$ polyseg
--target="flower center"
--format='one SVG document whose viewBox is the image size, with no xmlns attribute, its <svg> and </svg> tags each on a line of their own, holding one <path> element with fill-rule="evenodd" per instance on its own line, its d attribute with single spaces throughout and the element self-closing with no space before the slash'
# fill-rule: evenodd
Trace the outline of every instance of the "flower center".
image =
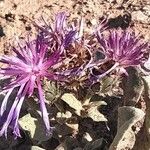
<svg viewBox="0 0 150 150">
<path fill-rule="evenodd" d="M 32 73 L 36 75 L 39 74 L 40 70 L 37 66 L 33 66 L 32 69 Z"/>
<path fill-rule="evenodd" d="M 28 73 L 36 76 L 40 74 L 41 69 L 37 66 L 29 66 L 29 68 L 25 71 Z"/>
</svg>

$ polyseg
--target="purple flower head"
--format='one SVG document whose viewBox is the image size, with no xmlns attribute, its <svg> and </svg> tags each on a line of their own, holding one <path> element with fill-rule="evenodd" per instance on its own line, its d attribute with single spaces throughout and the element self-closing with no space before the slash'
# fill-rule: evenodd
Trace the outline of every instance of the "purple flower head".
<svg viewBox="0 0 150 150">
<path fill-rule="evenodd" d="M 76 20 L 73 21 L 68 25 L 67 21 L 68 13 L 64 12 L 58 12 L 60 13 L 56 14 L 54 21 L 54 23 L 47 23 L 42 16 L 42 19 L 41 24 L 34 23 L 36 27 L 40 30 L 40 36 L 43 37 L 45 43 L 47 43 L 49 47 L 55 47 L 55 49 L 59 48 L 63 60 L 60 64 L 61 72 L 60 74 L 65 75 L 72 74 L 71 79 L 74 73 L 75 77 L 78 73 L 82 65 L 83 65 L 81 61 L 80 60 L 80 64 L 78 60 L 78 54 L 82 51 L 78 48 L 82 49 L 81 46 L 84 47 L 85 47 L 86 43 L 83 36 L 83 28 L 84 24 L 83 18 Z M 65 72 L 64 70 L 65 68 Z"/>
<path fill-rule="evenodd" d="M 60 56 L 60 52 L 59 50 L 55 50 L 52 54 L 47 54 L 47 46 L 40 37 L 37 37 L 37 39 L 30 42 L 26 42 L 25 46 L 20 46 L 17 48 L 13 48 L 13 50 L 16 55 L 14 56 L 7 56 L 5 55 L 0 57 L 0 62 L 4 64 L 6 64 L 5 67 L 0 69 L 0 74 L 9 78 L 10 78 L 11 82 L 7 85 L 4 87 L 2 92 L 5 92 L 6 94 L 1 106 L 0 111 L 0 118 L 2 125 L 0 131 L 0 136 L 4 135 L 7 136 L 7 130 L 9 126 L 13 126 L 13 133 L 17 138 L 17 136 L 21 136 L 20 134 L 18 122 L 21 107 L 26 96 L 31 96 L 33 93 L 35 88 L 37 88 L 39 97 L 40 108 L 42 113 L 42 117 L 46 127 L 47 133 L 51 133 L 51 127 L 49 122 L 48 113 L 46 107 L 43 89 L 42 88 L 42 81 L 45 77 L 46 78 L 50 80 L 58 80 L 58 81 L 62 79 L 62 76 L 58 75 L 57 73 L 53 71 L 53 66 L 57 64 L 59 61 Z M 8 111 L 7 105 L 8 99 L 15 88 L 19 89 L 15 99 L 6 117 L 5 113 Z"/>
<path fill-rule="evenodd" d="M 109 73 L 110 72 L 115 69 L 120 73 L 124 73 L 127 74 L 125 68 L 131 66 L 137 66 L 144 62 L 144 54 L 148 46 L 146 42 L 141 42 L 141 38 L 140 36 L 136 36 L 134 32 L 118 30 L 119 31 L 113 30 L 112 32 L 112 30 L 106 35 L 102 34 L 99 32 L 97 32 L 97 38 L 102 50 L 101 52 L 105 55 L 105 59 L 100 61 L 96 63 L 96 65 L 100 65 L 104 62 L 110 61 L 114 62 L 114 64 L 109 70 L 105 72 L 102 76 Z"/>
<path fill-rule="evenodd" d="M 68 15 L 64 12 L 59 12 L 55 17 L 55 19 L 53 24 L 49 23 L 46 22 L 42 16 L 42 21 L 43 25 L 37 25 L 37 23 L 34 24 L 40 29 L 42 37 L 43 36 L 45 40 L 45 41 L 56 46 L 61 45 L 64 49 L 68 47 L 73 41 L 77 40 L 80 36 L 79 32 L 78 32 L 76 27 L 75 24 L 73 24 L 70 26 L 68 26 L 66 22 L 67 16 Z"/>
</svg>

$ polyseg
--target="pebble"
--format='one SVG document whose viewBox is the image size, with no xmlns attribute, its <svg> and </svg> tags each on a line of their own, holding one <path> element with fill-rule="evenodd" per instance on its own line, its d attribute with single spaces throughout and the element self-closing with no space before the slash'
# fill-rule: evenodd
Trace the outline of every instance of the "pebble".
<svg viewBox="0 0 150 150">
<path fill-rule="evenodd" d="M 143 8 L 143 9 L 146 15 L 149 16 L 150 16 L 150 5 L 148 5 Z"/>
<path fill-rule="evenodd" d="M 120 6 L 123 4 L 123 0 L 116 0 L 117 4 Z"/>
<path fill-rule="evenodd" d="M 106 0 L 110 3 L 112 3 L 116 0 Z"/>
<path fill-rule="evenodd" d="M 141 11 L 135 11 L 131 13 L 133 21 L 134 20 L 139 21 L 143 23 L 149 23 L 149 17 L 146 15 Z"/>
<path fill-rule="evenodd" d="M 91 21 L 92 25 L 97 25 L 97 20 L 96 19 L 92 19 Z"/>
</svg>

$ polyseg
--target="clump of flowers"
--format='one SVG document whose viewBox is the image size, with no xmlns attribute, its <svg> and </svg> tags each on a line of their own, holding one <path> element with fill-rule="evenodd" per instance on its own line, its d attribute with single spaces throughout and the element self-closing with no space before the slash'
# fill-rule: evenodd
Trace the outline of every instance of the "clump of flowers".
<svg viewBox="0 0 150 150">
<path fill-rule="evenodd" d="M 49 23 L 44 20 L 44 18 L 42 18 L 42 25 L 37 25 L 37 23 L 34 24 L 40 29 L 40 34 L 44 37 L 45 41 L 46 42 L 53 45 L 58 46 L 60 46 L 61 45 L 64 49 L 68 47 L 68 45 L 75 41 L 76 40 L 81 36 L 79 32 L 78 33 L 78 28 L 73 23 L 71 26 L 67 25 L 66 18 L 67 20 L 67 14 L 64 12 L 59 12 L 55 17 L 54 23 Z"/>
<path fill-rule="evenodd" d="M 22 105 L 26 96 L 28 97 L 33 95 L 34 89 L 38 89 L 39 101 L 42 114 L 43 121 L 44 121 L 47 132 L 47 133 L 51 133 L 51 127 L 49 122 L 48 113 L 46 107 L 44 95 L 44 92 L 42 88 L 42 81 L 45 77 L 49 80 L 55 80 L 59 81 L 62 80 L 62 76 L 59 75 L 55 72 L 54 71 L 53 66 L 59 63 L 60 57 L 61 54 L 59 49 L 55 49 L 55 50 L 52 54 L 48 54 L 47 51 L 48 46 L 44 43 L 42 38 L 38 36 L 36 40 L 26 42 L 25 46 L 21 46 L 17 48 L 13 48 L 14 53 L 15 51 L 16 56 L 1 56 L 0 58 L 0 62 L 7 65 L 6 67 L 0 69 L 0 74 L 5 76 L 11 79 L 11 82 L 3 88 L 3 92 L 6 92 L 6 95 L 2 103 L 0 111 L 0 118 L 2 123 L 3 121 L 3 124 L 0 131 L 0 136 L 4 135 L 3 134 L 7 135 L 7 131 L 10 124 L 13 128 L 13 134 L 16 136 L 21 137 L 19 129 L 18 121 L 21 108 Z M 14 101 L 7 115 L 4 115 L 8 112 L 7 107 L 8 98 L 9 98 L 12 92 L 12 91 L 17 88 L 18 88 L 18 92 Z"/>
<path fill-rule="evenodd" d="M 67 16 L 68 16 L 66 12 L 60 12 L 55 16 L 54 23 L 47 23 L 43 18 L 41 22 L 43 23 L 43 25 L 39 25 L 35 24 L 38 29 L 39 29 L 40 33 L 40 34 L 44 39 L 47 44 L 51 47 L 53 46 L 57 48 L 57 46 L 61 47 L 61 51 L 62 55 L 60 55 L 64 58 L 59 65 L 60 65 L 59 70 L 63 75 L 72 72 L 72 78 L 74 73 L 74 75 L 75 77 L 83 73 L 83 70 L 82 70 L 86 65 L 88 62 L 89 57 L 91 57 L 90 51 L 87 42 L 85 38 L 84 40 L 84 34 L 83 36 L 84 28 L 83 30 L 84 23 L 83 18 L 76 20 L 70 25 L 67 24 Z"/>
<path fill-rule="evenodd" d="M 145 54 L 148 44 L 145 42 L 141 42 L 141 38 L 140 36 L 136 36 L 134 32 L 118 30 L 111 30 L 105 35 L 98 31 L 96 32 L 96 36 L 100 45 L 101 50 L 100 52 L 104 54 L 105 58 L 103 60 L 101 59 L 93 64 L 93 65 L 100 66 L 107 62 L 110 62 L 112 65 L 109 69 L 99 76 L 100 77 L 102 77 L 106 75 L 112 71 L 115 70 L 120 73 L 122 74 L 123 73 L 127 75 L 129 75 L 128 74 L 125 68 L 129 67 L 130 66 L 137 66 L 141 64 L 145 61 L 144 52 Z"/>
<path fill-rule="evenodd" d="M 38 96 L 41 110 L 42 117 L 48 134 L 50 134 L 52 129 L 50 125 L 48 114 L 46 107 L 45 99 L 44 95 L 44 91 L 42 87 L 43 83 L 43 78 L 52 81 L 64 81 L 68 83 L 68 88 L 72 87 L 74 90 L 78 90 L 81 85 L 86 82 L 89 86 L 95 79 L 95 76 L 90 76 L 90 69 L 96 67 L 97 69 L 101 68 L 106 64 L 106 70 L 103 70 L 102 74 L 98 74 L 96 77 L 103 77 L 105 76 L 114 70 L 120 73 L 124 73 L 128 75 L 126 68 L 130 66 L 138 66 L 144 63 L 145 59 L 144 55 L 146 51 L 148 45 L 146 42 L 142 42 L 140 36 L 136 36 L 134 32 L 118 30 L 109 30 L 109 32 L 105 34 L 103 32 L 108 28 L 106 24 L 108 20 L 104 20 L 101 25 L 97 28 L 96 35 L 97 40 L 100 45 L 100 50 L 97 50 L 104 55 L 104 59 L 99 59 L 95 60 L 93 56 L 94 56 L 92 42 L 97 46 L 97 41 L 94 41 L 95 37 L 90 35 L 92 40 L 90 41 L 89 35 L 84 37 L 83 26 L 83 18 L 78 23 L 78 25 L 74 24 L 68 26 L 66 21 L 67 15 L 64 11 L 56 15 L 55 20 L 53 24 L 49 24 L 43 19 L 44 25 L 38 25 L 37 23 L 33 23 L 38 27 L 38 37 L 34 40 L 25 42 L 24 46 L 17 45 L 19 46 L 13 49 L 15 56 L 0 56 L 0 62 L 6 65 L 0 69 L 0 74 L 9 78 L 10 80 L 10 84 L 4 86 L 2 90 L 3 93 L 6 93 L 5 97 L 2 102 L 0 110 L 0 119 L 1 123 L 0 136 L 4 135 L 7 136 L 7 131 L 10 126 L 12 127 L 13 133 L 16 137 L 21 137 L 20 133 L 18 121 L 22 105 L 26 97 L 31 97 L 34 93 L 36 88 L 38 92 Z M 14 90 L 18 91 L 11 107 L 9 111 L 7 105 L 10 96 Z"/>
</svg>

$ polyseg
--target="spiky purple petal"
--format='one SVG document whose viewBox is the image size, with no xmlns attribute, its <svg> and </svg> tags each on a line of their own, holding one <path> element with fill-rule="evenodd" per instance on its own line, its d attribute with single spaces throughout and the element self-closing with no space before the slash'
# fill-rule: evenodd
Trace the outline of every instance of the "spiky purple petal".
<svg viewBox="0 0 150 150">
<path fill-rule="evenodd" d="M 4 135 L 7 136 L 7 130 L 10 125 L 13 129 L 13 133 L 16 137 L 21 136 L 20 133 L 18 121 L 20 112 L 21 111 L 21 107 L 26 96 L 32 96 L 35 88 L 39 89 L 38 90 L 40 107 L 41 109 L 43 121 L 44 121 L 46 129 L 49 135 L 51 132 L 51 127 L 49 121 L 48 114 L 45 103 L 44 93 L 42 87 L 42 82 L 43 78 L 48 78 L 46 79 L 53 80 L 62 81 L 62 80 L 64 76 L 57 74 L 57 73 L 53 67 L 55 65 L 61 60 L 60 58 L 61 54 L 61 50 L 59 50 L 60 47 L 57 49 L 53 47 L 51 53 L 48 51 L 48 47 L 47 45 L 39 35 L 36 40 L 29 41 L 25 42 L 25 44 L 22 48 L 19 44 L 18 48 L 13 48 L 14 53 L 15 51 L 16 56 L 4 56 L 0 57 L 0 62 L 1 62 L 7 65 L 6 67 L 0 69 L 0 74 L 8 77 L 12 80 L 9 84 L 4 86 L 2 92 L 6 92 L 6 95 L 2 103 L 0 111 L 0 117 L 1 123 L 0 136 Z M 18 87 L 19 89 L 16 98 L 13 103 L 10 110 L 8 110 L 7 105 L 8 98 L 9 98 L 13 90 Z M 7 111 L 8 112 L 9 112 L 7 116 L 5 116 Z"/>
<path fill-rule="evenodd" d="M 147 48 L 147 43 L 145 42 L 141 42 L 141 40 L 139 36 L 136 36 L 134 32 L 127 31 L 113 30 L 113 31 L 111 30 L 107 35 L 107 36 L 99 32 L 96 33 L 96 34 L 98 41 L 100 44 L 102 51 L 105 56 L 105 58 L 103 61 L 106 61 L 104 62 L 111 60 L 118 64 L 116 70 L 124 70 L 122 69 L 131 66 L 137 66 L 141 64 L 143 62 L 144 58 L 144 54 Z M 100 60 L 101 63 L 102 60 Z M 95 63 L 98 64 L 98 62 Z M 121 69 L 118 69 L 119 68 Z"/>
<path fill-rule="evenodd" d="M 35 27 L 36 26 L 40 29 L 41 33 L 40 32 L 41 37 L 42 37 L 46 40 L 44 41 L 51 44 L 52 43 L 54 44 L 55 42 L 55 46 L 61 45 L 63 49 L 67 48 L 69 45 L 70 44 L 74 41 L 78 39 L 77 34 L 77 29 L 74 25 L 68 26 L 67 23 L 67 13 L 65 12 L 58 12 L 60 13 L 56 14 L 55 18 L 54 23 L 52 23 L 48 24 L 44 19 L 45 18 L 41 19 L 44 21 L 42 21 L 43 25 L 37 25 L 37 23 L 35 23 Z"/>
</svg>

